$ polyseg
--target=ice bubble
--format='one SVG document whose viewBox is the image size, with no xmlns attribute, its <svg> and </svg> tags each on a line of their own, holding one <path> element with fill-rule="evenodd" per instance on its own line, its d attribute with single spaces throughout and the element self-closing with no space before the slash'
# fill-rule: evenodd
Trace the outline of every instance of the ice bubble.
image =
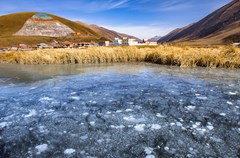
<svg viewBox="0 0 240 158">
<path fill-rule="evenodd" d="M 191 147 L 188 149 L 191 151 L 195 150 Z"/>
<path fill-rule="evenodd" d="M 38 145 L 34 148 L 37 150 L 37 154 L 41 154 L 41 153 L 46 151 L 48 149 L 48 145 L 46 144 L 40 144 L 42 145 Z"/>
<path fill-rule="evenodd" d="M 162 127 L 158 124 L 152 124 L 151 127 L 151 129 L 156 130 L 162 129 L 160 128 Z"/>
<path fill-rule="evenodd" d="M 65 153 L 63 154 L 70 155 L 76 152 L 76 150 L 71 148 L 67 149 L 63 152 Z"/>
<path fill-rule="evenodd" d="M 111 112 L 109 111 L 107 111 L 106 114 L 111 114 Z"/>
<path fill-rule="evenodd" d="M 73 95 L 77 94 L 77 92 L 72 92 L 69 94 Z"/>
<path fill-rule="evenodd" d="M 56 110 L 51 109 L 44 111 L 47 113 L 51 113 L 55 111 Z"/>
<path fill-rule="evenodd" d="M 37 111 L 33 109 L 34 110 L 30 110 L 28 115 L 25 115 L 26 118 L 31 117 L 37 115 Z"/>
<path fill-rule="evenodd" d="M 121 113 L 123 111 L 121 110 L 117 110 L 116 113 Z"/>
<path fill-rule="evenodd" d="M 144 150 L 147 155 L 149 155 L 153 153 L 153 148 L 149 147 L 145 147 Z"/>
<path fill-rule="evenodd" d="M 70 98 L 74 100 L 80 100 L 80 97 L 78 96 L 71 96 Z"/>
<path fill-rule="evenodd" d="M 135 124 L 135 128 L 134 126 L 135 130 L 140 131 L 144 131 L 144 127 L 147 125 L 144 124 L 137 124 L 136 126 Z"/>
<path fill-rule="evenodd" d="M 227 101 L 227 104 L 232 105 L 233 105 L 233 103 L 229 101 Z"/>
<path fill-rule="evenodd" d="M 144 158 L 155 158 L 155 156 L 153 155 L 148 155 Z"/>
</svg>

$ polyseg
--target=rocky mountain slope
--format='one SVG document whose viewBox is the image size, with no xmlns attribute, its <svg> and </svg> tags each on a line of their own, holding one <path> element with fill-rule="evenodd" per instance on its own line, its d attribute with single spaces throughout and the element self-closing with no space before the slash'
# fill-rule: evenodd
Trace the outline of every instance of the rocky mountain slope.
<svg viewBox="0 0 240 158">
<path fill-rule="evenodd" d="M 233 1 L 212 13 L 198 22 L 188 26 L 175 30 L 167 35 L 161 38 L 158 42 L 162 43 L 165 42 L 182 42 L 187 41 L 207 43 L 222 43 L 226 42 L 230 40 L 236 40 L 239 38 L 240 30 L 240 0 L 233 0 Z"/>
</svg>

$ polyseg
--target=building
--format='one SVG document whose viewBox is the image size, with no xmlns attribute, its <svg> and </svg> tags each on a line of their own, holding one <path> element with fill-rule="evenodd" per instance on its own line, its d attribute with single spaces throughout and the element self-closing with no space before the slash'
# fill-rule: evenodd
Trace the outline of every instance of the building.
<svg viewBox="0 0 240 158">
<path fill-rule="evenodd" d="M 110 41 L 105 41 L 103 42 L 99 42 L 99 46 L 110 46 Z"/>
<path fill-rule="evenodd" d="M 123 41 L 123 40 L 119 38 L 115 38 L 113 42 L 113 45 L 116 46 L 121 46 Z"/>
<path fill-rule="evenodd" d="M 131 46 L 135 46 L 139 45 L 138 41 L 136 39 L 130 38 L 128 40 L 128 45 Z"/>
<path fill-rule="evenodd" d="M 43 49 L 50 48 L 54 48 L 45 43 L 41 43 L 37 45 L 37 48 Z"/>
<path fill-rule="evenodd" d="M 147 40 L 146 39 L 145 44 L 151 46 L 156 46 L 157 44 L 158 43 L 152 40 Z"/>
<path fill-rule="evenodd" d="M 122 42 L 122 46 L 129 46 L 128 39 L 127 37 L 123 37 Z"/>
<path fill-rule="evenodd" d="M 240 46 L 240 43 L 233 43 L 233 46 Z"/>
</svg>

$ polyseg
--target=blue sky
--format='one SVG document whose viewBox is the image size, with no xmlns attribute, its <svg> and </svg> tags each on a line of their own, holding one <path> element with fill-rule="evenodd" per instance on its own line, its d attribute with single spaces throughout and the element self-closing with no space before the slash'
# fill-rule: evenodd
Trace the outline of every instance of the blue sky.
<svg viewBox="0 0 240 158">
<path fill-rule="evenodd" d="M 16 12 L 29 11 L 45 12 L 57 15 L 75 21 L 81 21 L 90 24 L 96 24 L 111 29 L 136 36 L 140 38 L 149 38 L 158 35 L 164 35 L 173 29 L 187 25 L 197 21 L 201 19 L 210 13 L 226 4 L 232 0 L 37 0 L 0 0 L 0 15 L 2 15 Z"/>
</svg>

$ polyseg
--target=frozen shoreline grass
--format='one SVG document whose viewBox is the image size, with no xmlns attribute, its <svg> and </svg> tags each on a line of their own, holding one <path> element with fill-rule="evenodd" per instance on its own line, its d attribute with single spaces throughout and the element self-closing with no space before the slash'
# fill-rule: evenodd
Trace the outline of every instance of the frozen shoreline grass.
<svg viewBox="0 0 240 158">
<path fill-rule="evenodd" d="M 188 47 L 166 46 L 160 46 L 156 47 L 93 47 L 85 49 L 46 49 L 30 51 L 22 52 L 8 52 L 0 53 L 0 63 L 8 63 L 31 64 L 76 64 L 99 63 L 104 63 L 127 62 L 148 62 L 157 64 L 168 65 L 174 65 L 184 67 L 197 67 L 197 66 L 214 68 L 218 67 L 225 68 L 240 68 L 240 48 L 232 47 L 220 47 L 200 48 Z"/>
</svg>

